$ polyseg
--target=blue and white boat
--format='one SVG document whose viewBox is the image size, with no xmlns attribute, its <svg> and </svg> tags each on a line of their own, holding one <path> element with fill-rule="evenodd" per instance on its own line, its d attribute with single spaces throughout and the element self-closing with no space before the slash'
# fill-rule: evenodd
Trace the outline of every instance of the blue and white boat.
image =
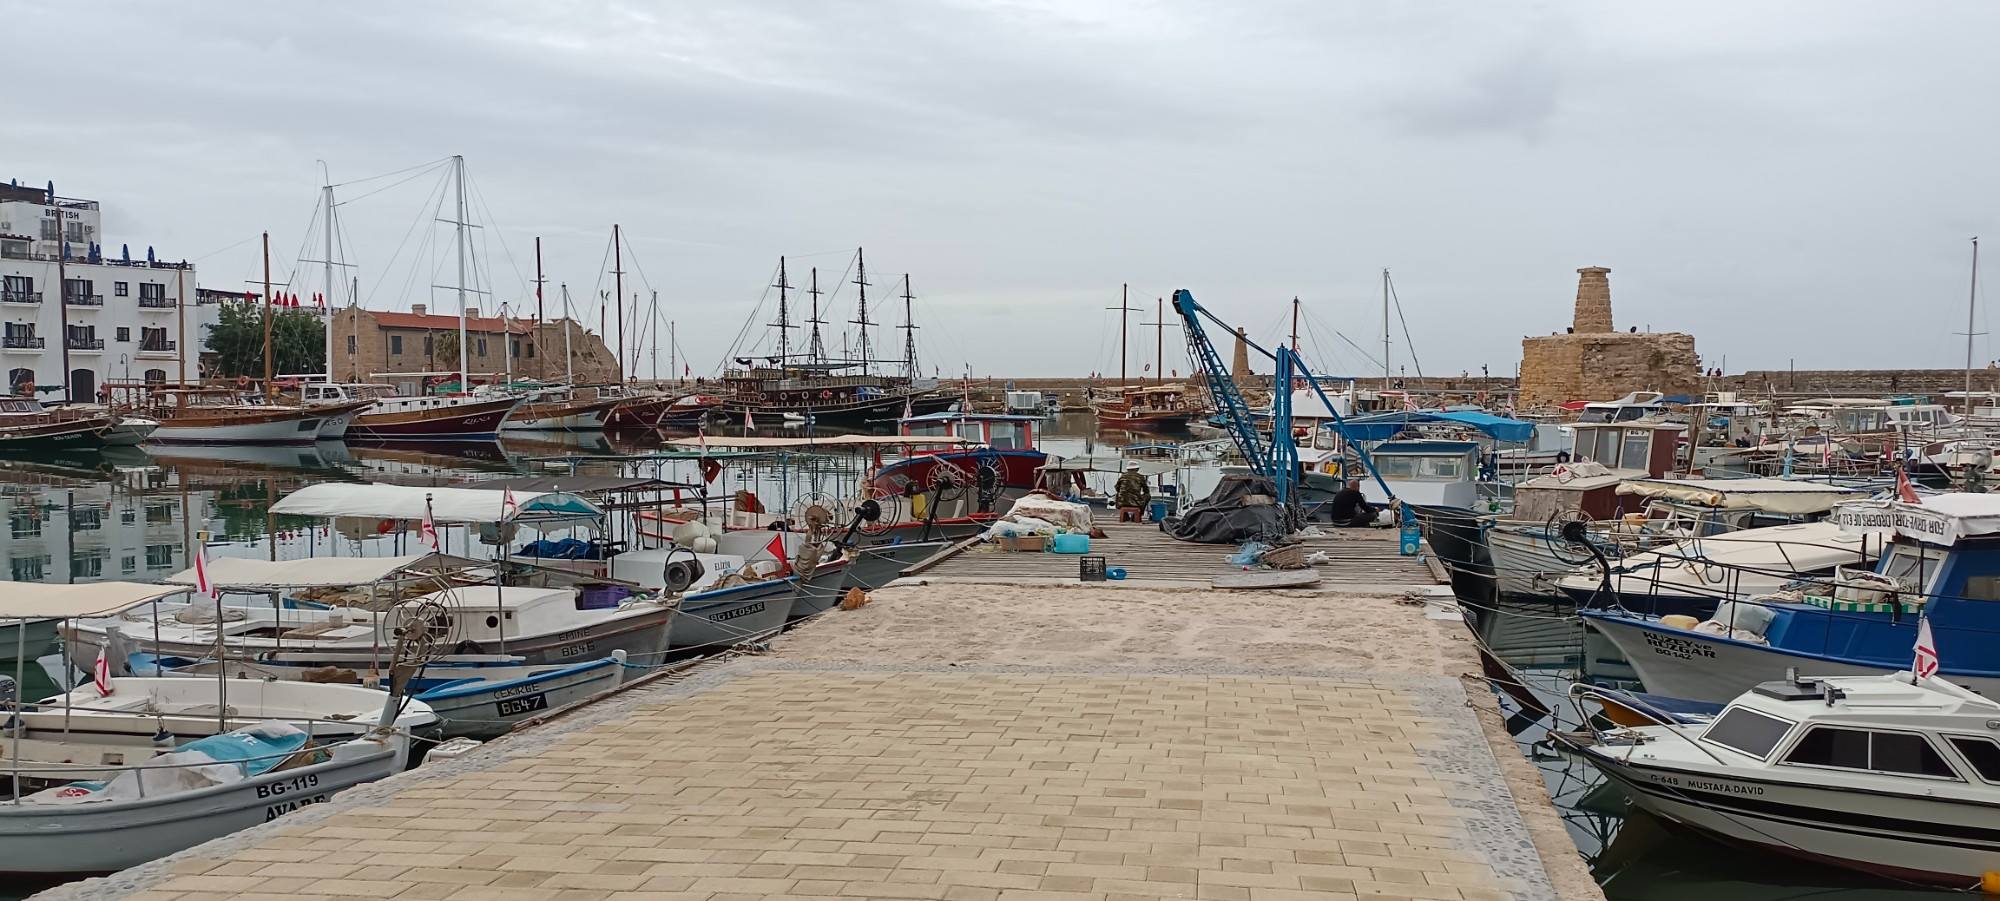
<svg viewBox="0 0 2000 901">
<path fill-rule="evenodd" d="M 1989 696 L 2000 696 L 2000 659 L 1989 649 L 2000 624 L 2000 494 L 1944 494 L 1913 503 L 1870 500 L 1841 505 L 1829 521 L 1853 539 L 1881 549 L 1876 567 L 1844 567 L 1809 588 L 1727 605 L 1700 625 L 1622 610 L 1583 611 L 1586 622 L 1625 654 L 1649 692 L 1691 700 L 1728 701 L 1751 685 L 1784 678 L 1787 669 L 1818 676 L 1881 675 L 1906 667 L 1920 616 L 1928 618 L 1949 680 Z"/>
</svg>

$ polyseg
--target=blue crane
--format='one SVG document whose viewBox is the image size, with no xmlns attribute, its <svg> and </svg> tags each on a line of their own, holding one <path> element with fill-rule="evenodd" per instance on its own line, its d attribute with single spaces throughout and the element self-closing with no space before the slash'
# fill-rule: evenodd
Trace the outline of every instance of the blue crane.
<svg viewBox="0 0 2000 901">
<path fill-rule="evenodd" d="M 1212 343 L 1207 338 L 1201 320 L 1205 318 L 1230 334 L 1237 332 L 1197 302 L 1186 288 L 1174 292 L 1174 309 L 1182 317 L 1190 359 L 1202 369 L 1211 400 L 1223 418 L 1224 425 L 1254 473 L 1273 480 L 1281 504 L 1291 505 L 1299 470 L 1297 447 L 1291 439 L 1291 386 L 1299 379 L 1310 385 L 1345 438 L 1345 422 L 1317 378 L 1289 347 L 1280 346 L 1275 353 L 1238 334 L 1238 340 L 1277 363 L 1272 408 L 1273 420 L 1272 438 L 1268 443 L 1256 427 L 1252 411 Z M 1345 443 L 1356 450 L 1362 465 L 1388 498 L 1394 498 L 1366 450 L 1351 439 Z"/>
</svg>

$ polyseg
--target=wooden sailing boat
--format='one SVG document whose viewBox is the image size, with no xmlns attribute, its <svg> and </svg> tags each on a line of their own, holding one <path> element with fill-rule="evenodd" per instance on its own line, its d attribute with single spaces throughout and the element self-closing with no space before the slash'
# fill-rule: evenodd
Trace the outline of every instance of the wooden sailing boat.
<svg viewBox="0 0 2000 901">
<path fill-rule="evenodd" d="M 1151 385 L 1129 385 L 1127 370 L 1127 326 L 1129 313 L 1137 309 L 1129 306 L 1129 286 L 1121 288 L 1121 305 L 1113 310 L 1120 311 L 1120 385 L 1098 394 L 1094 388 L 1088 402 L 1102 425 L 1114 428 L 1139 431 L 1150 430 L 1167 431 L 1185 429 L 1200 410 L 1199 406 L 1190 401 L 1187 386 L 1158 383 Z M 1163 348 L 1155 368 L 1163 362 Z"/>
</svg>

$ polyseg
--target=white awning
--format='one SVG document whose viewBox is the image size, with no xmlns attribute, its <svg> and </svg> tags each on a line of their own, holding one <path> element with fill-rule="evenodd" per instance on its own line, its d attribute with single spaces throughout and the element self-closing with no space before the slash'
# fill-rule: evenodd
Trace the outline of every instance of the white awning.
<svg viewBox="0 0 2000 901">
<path fill-rule="evenodd" d="M 1779 514 L 1798 515 L 1825 512 L 1844 502 L 1865 497 L 1867 492 L 1857 489 L 1806 481 L 1768 478 L 1740 479 L 1634 479 L 1623 482 L 1618 489 L 1619 494 L 1663 499 L 1730 510 L 1755 509 Z"/>
<path fill-rule="evenodd" d="M 0 619 L 66 618 L 108 616 L 163 597 L 187 591 L 186 587 L 126 582 L 105 582 L 78 584 L 49 584 L 0 581 Z"/>
<path fill-rule="evenodd" d="M 1867 534 L 1888 534 L 1948 547 L 1963 539 L 2000 533 L 2000 494 L 1946 493 L 1923 498 L 1919 505 L 1890 500 L 1849 501 L 1836 508 L 1830 519 L 1845 532 Z"/>
<path fill-rule="evenodd" d="M 207 562 L 210 579 L 218 589 L 228 591 L 259 591 L 289 588 L 344 587 L 371 584 L 406 569 L 436 570 L 473 562 L 436 554 L 419 554 L 390 557 L 326 557 L 284 561 L 271 561 L 243 558 L 216 558 Z M 169 584 L 195 585 L 194 570 L 188 569 L 166 579 Z"/>
<path fill-rule="evenodd" d="M 518 510 L 506 510 L 507 492 L 462 488 L 423 487 L 382 484 L 347 484 L 323 483 L 303 487 L 270 507 L 273 514 L 324 517 L 366 517 L 422 521 L 428 506 L 433 522 L 479 524 L 505 522 L 535 522 L 593 520 L 603 517 L 603 510 L 583 498 L 564 492 L 512 492 L 512 498 Z"/>
</svg>

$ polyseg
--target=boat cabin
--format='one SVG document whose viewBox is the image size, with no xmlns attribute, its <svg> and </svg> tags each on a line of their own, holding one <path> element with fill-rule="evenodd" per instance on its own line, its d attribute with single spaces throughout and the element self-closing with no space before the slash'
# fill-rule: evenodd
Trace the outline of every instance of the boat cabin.
<svg viewBox="0 0 2000 901">
<path fill-rule="evenodd" d="M 1481 447 L 1477 442 L 1437 440 L 1390 440 L 1377 445 L 1369 451 L 1370 458 L 1390 492 L 1400 501 L 1417 505 L 1472 509 L 1478 501 L 1477 479 Z"/>
<path fill-rule="evenodd" d="M 1664 402 L 1664 395 L 1658 392 L 1638 391 L 1613 401 L 1588 403 L 1584 405 L 1577 421 L 1579 424 L 1590 423 L 1613 423 L 1628 422 L 1668 414 L 1668 409 Z"/>
<path fill-rule="evenodd" d="M 1638 473 L 1657 479 L 1676 468 L 1678 443 L 1686 424 L 1659 420 L 1618 420 L 1597 424 L 1579 422 L 1573 426 L 1573 459 L 1593 461 L 1609 469 Z"/>
<path fill-rule="evenodd" d="M 2000 745 L 1988 724 L 2000 714 L 2000 705 L 1949 683 L 1907 681 L 1907 676 L 1836 679 L 1833 683 L 1807 678 L 1761 683 L 1732 702 L 1700 735 L 1699 743 L 1781 769 L 1797 768 L 1796 779 L 1825 781 L 1812 771 L 1844 770 L 1871 777 L 1916 777 L 1935 785 L 1937 781 L 2000 783 Z"/>
<path fill-rule="evenodd" d="M 899 435 L 913 438 L 940 437 L 957 437 L 969 443 L 1001 450 L 1033 450 L 1036 446 L 1036 417 L 1021 415 L 964 413 L 953 410 L 899 419 Z"/>
<path fill-rule="evenodd" d="M 1175 413 L 1192 413 L 1195 409 L 1186 401 L 1186 388 L 1180 385 L 1160 385 L 1156 386 L 1128 386 L 1116 389 L 1125 405 L 1127 415 L 1134 416 Z"/>
</svg>

